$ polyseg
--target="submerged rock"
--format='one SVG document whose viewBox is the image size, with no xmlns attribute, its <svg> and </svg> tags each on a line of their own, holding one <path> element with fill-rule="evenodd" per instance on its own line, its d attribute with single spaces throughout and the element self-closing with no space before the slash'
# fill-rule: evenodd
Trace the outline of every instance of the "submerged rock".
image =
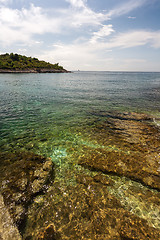
<svg viewBox="0 0 160 240">
<path fill-rule="evenodd" d="M 46 191 L 49 182 L 52 182 L 54 176 L 53 173 L 53 164 L 51 160 L 35 154 L 27 152 L 22 152 L 24 153 L 18 152 L 20 153 L 0 153 L 0 166 L 1 174 L 0 178 L 1 182 L 1 192 L 3 196 L 5 204 L 8 208 L 12 218 L 13 218 L 15 223 L 21 228 L 27 213 L 28 206 L 32 201 L 35 196 Z"/>
<path fill-rule="evenodd" d="M 86 145 L 87 141 L 81 141 L 82 145 L 79 159 L 79 163 L 87 168 L 96 170 L 96 173 L 85 171 L 72 171 L 69 167 L 62 172 L 61 177 L 65 177 L 62 182 L 58 177 L 53 183 L 53 167 L 51 161 L 35 154 L 27 153 L 15 153 L 13 154 L 1 153 L 0 166 L 2 174 L 0 177 L 2 181 L 1 189 L 4 197 L 5 203 L 9 208 L 11 215 L 19 226 L 26 220 L 22 235 L 24 240 L 75 240 L 79 239 L 98 240 L 130 240 L 146 240 L 160 239 L 159 220 L 156 221 L 152 218 L 158 218 L 159 214 L 159 193 L 149 188 L 160 189 L 158 168 L 160 139 L 159 130 L 151 123 L 151 118 L 145 115 L 129 113 L 122 114 L 118 113 L 103 113 L 104 117 L 104 121 L 95 121 L 91 129 L 91 133 L 86 137 L 92 139 L 95 144 Z M 144 187 L 140 183 L 123 185 L 122 181 L 116 182 L 116 179 L 125 179 L 117 176 L 126 176 L 127 181 L 136 180 L 150 187 Z M 74 182 L 70 181 L 74 173 L 76 181 Z M 140 201 L 148 203 L 139 206 Z M 62 165 L 57 165 L 57 172 L 58 168 Z M 136 185 L 140 185 L 138 189 Z M 141 211 L 139 215 L 138 210 Z M 27 212 L 27 218 L 25 218 Z"/>
<path fill-rule="evenodd" d="M 64 240 L 90 239 L 95 240 L 121 240 L 128 239 L 145 240 L 160 239 L 160 232 L 159 230 L 148 225 L 147 221 L 134 215 L 125 209 L 117 198 L 108 192 L 107 186 L 112 183 L 109 182 L 107 177 L 98 175 L 94 178 L 84 175 L 79 175 L 77 178 L 77 186 L 61 186 L 57 183 L 54 183 L 47 192 L 43 200 L 43 205 L 38 202 L 34 202 L 29 208 L 29 212 L 25 232 L 22 239 L 39 240 L 45 240 L 49 239 Z"/>
<path fill-rule="evenodd" d="M 14 224 L 12 218 L 11 218 L 7 208 L 4 203 L 3 197 L 0 193 L 0 239 L 3 240 L 22 240 L 22 239 L 17 228 Z"/>
<path fill-rule="evenodd" d="M 55 227 L 52 223 L 51 225 L 48 225 L 43 231 L 38 234 L 37 239 L 40 240 L 59 240 L 61 239 L 60 234 L 55 232 Z"/>
<path fill-rule="evenodd" d="M 160 174 L 158 170 L 159 169 L 160 155 L 160 133 L 159 129 L 152 124 L 151 118 L 144 114 L 132 113 L 108 113 L 100 112 L 100 117 L 104 116 L 104 121 L 99 122 L 98 120 L 94 123 L 94 127 L 92 129 L 93 137 L 103 144 L 103 148 L 94 148 L 87 146 L 84 147 L 84 151 L 86 154 L 80 156 L 79 160 L 79 164 L 89 168 L 107 173 L 115 174 L 119 176 L 125 176 L 140 182 L 153 188 L 160 190 Z M 95 113 L 96 117 L 98 116 L 98 113 Z"/>
</svg>

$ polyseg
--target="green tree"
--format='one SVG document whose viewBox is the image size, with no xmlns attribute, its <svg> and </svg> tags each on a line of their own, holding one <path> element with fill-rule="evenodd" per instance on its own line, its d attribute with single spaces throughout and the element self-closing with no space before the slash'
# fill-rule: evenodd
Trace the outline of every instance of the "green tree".
<svg viewBox="0 0 160 240">
<path fill-rule="evenodd" d="M 19 61 L 19 56 L 20 55 L 11 53 L 10 56 L 10 58 L 14 61 Z"/>
</svg>

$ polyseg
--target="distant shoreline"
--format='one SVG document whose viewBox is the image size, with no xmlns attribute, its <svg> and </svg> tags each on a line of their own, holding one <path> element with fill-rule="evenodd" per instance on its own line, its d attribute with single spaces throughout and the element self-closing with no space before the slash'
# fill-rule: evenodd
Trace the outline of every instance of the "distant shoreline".
<svg viewBox="0 0 160 240">
<path fill-rule="evenodd" d="M 18 70 L 2 69 L 0 69 L 0 73 L 69 73 L 71 72 L 64 69 L 59 70 L 57 69 L 32 69 Z"/>
</svg>

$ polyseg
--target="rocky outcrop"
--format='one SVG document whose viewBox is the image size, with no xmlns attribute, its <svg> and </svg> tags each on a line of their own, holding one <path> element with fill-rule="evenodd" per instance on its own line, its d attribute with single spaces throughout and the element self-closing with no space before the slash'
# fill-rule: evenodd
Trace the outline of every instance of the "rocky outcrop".
<svg viewBox="0 0 160 240">
<path fill-rule="evenodd" d="M 94 149 L 90 147 L 85 146 L 84 151 L 88 154 L 81 155 L 78 163 L 88 168 L 120 176 L 125 176 L 140 182 L 153 188 L 160 190 L 160 174 L 159 170 L 160 156 L 160 132 L 158 128 L 154 125 L 152 119 L 145 114 L 131 113 L 111 113 L 99 112 L 100 116 L 105 118 L 103 122 L 98 121 L 94 123 L 94 128 L 92 128 L 94 135 L 98 141 L 102 143 L 103 148 L 98 148 Z M 97 118 L 98 116 L 97 112 L 93 113 Z"/>
<path fill-rule="evenodd" d="M 1 192 L 3 196 L 5 205 L 7 206 L 9 211 L 12 218 L 19 228 L 24 224 L 25 219 L 27 212 L 28 207 L 31 203 L 34 198 L 39 194 L 43 194 L 44 191 L 48 188 L 48 184 L 51 183 L 54 177 L 53 168 L 53 164 L 51 160 L 35 154 L 27 152 L 21 153 L 0 153 L 0 163 L 1 161 L 0 168 L 1 174 L 0 178 L 1 186 Z"/>
</svg>

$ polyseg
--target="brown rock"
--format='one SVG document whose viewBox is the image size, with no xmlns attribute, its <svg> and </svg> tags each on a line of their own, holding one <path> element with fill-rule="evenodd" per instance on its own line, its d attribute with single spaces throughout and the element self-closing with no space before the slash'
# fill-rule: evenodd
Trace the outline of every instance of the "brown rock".
<svg viewBox="0 0 160 240">
<path fill-rule="evenodd" d="M 159 130 L 151 123 L 151 119 L 144 114 L 132 113 L 113 113 L 112 116 L 110 112 L 101 124 L 99 123 L 95 124 L 94 131 L 94 137 L 98 138 L 99 142 L 103 144 L 103 148 L 97 148 L 93 149 L 92 147 L 85 146 L 84 150 L 87 154 L 80 156 L 79 160 L 79 164 L 89 168 L 107 173 L 111 173 L 120 176 L 125 176 L 140 182 L 153 188 L 160 190 L 160 174 L 158 170 L 159 169 L 160 155 L 159 156 L 160 148 L 160 134 Z"/>
<path fill-rule="evenodd" d="M 112 195 L 108 192 L 107 185 L 100 180 L 98 183 L 99 177 L 91 177 L 84 175 L 77 177 L 78 185 L 76 186 L 60 187 L 57 183 L 53 185 L 44 197 L 44 206 L 34 203 L 30 208 L 28 221 L 27 219 L 26 231 L 24 235 L 24 239 L 30 236 L 28 239 L 36 240 L 45 239 L 52 239 L 75 240 L 79 239 L 94 240 L 123 240 L 127 239 L 146 240 L 159 239 L 160 235 L 160 231 L 159 230 L 149 226 L 147 222 L 124 209 L 120 202 Z"/>
<path fill-rule="evenodd" d="M 3 240 L 22 240 L 21 236 L 16 226 L 15 226 L 11 217 L 6 206 L 5 205 L 3 199 L 3 197 L 0 193 L 0 239 Z"/>
<path fill-rule="evenodd" d="M 147 225 L 146 221 L 137 217 L 136 217 L 133 215 L 126 214 L 122 220 L 120 230 L 120 235 L 122 238 L 123 239 L 128 239 L 145 240 L 160 239 L 160 231 L 156 229 L 149 227 L 147 227 Z"/>
<path fill-rule="evenodd" d="M 35 195 L 45 190 L 49 181 L 52 181 L 53 177 L 53 164 L 51 160 L 35 154 L 27 152 L 21 153 L 0 153 L 0 160 L 1 164 L 0 166 L 1 174 L 0 178 L 1 182 L 1 191 L 4 198 L 4 201 L 9 210 L 11 215 L 16 223 L 20 225 L 24 218 L 25 218 L 28 205 L 32 200 Z"/>
</svg>

